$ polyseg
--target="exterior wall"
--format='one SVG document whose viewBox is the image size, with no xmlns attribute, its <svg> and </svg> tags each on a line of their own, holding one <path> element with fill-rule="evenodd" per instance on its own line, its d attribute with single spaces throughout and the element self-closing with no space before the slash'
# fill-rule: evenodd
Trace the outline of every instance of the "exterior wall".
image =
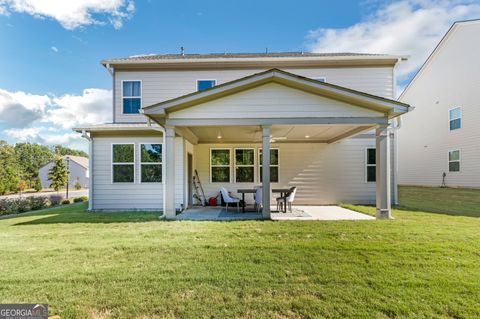
<svg viewBox="0 0 480 319">
<path fill-rule="evenodd" d="M 443 44 L 430 61 L 413 81 L 408 89 L 401 97 L 401 101 L 409 103 L 415 107 L 414 111 L 404 116 L 398 139 L 399 147 L 399 184 L 435 186 L 440 186 L 442 182 L 442 173 L 447 172 L 446 185 L 454 187 L 480 187 L 480 128 L 478 124 L 480 120 L 480 78 L 478 74 L 480 67 L 480 41 L 472 41 L 480 37 L 480 22 L 462 24 L 452 30 Z M 458 106 L 462 106 L 462 128 L 453 131 L 449 131 L 449 110 Z M 448 172 L 448 150 L 460 150 L 460 172 Z"/>
<path fill-rule="evenodd" d="M 279 183 L 273 183 L 271 188 L 298 186 L 295 204 L 325 204 L 354 203 L 371 204 L 375 202 L 375 183 L 366 183 L 366 147 L 375 147 L 375 138 L 354 138 L 331 144 L 309 143 L 277 143 L 271 144 L 271 148 L 279 148 Z M 217 196 L 220 187 L 224 187 L 235 194 L 238 188 L 250 188 L 260 184 L 258 161 L 258 151 L 262 144 L 199 144 L 194 146 L 195 167 L 198 172 L 207 197 Z M 255 178 L 255 183 L 210 183 L 210 148 L 232 148 L 231 182 L 233 179 L 233 148 L 255 147 L 256 151 Z M 253 202 L 252 194 L 246 194 L 246 202 Z M 274 203 L 276 194 L 272 194 L 272 203 Z"/>
<path fill-rule="evenodd" d="M 69 168 L 70 173 L 69 176 L 69 189 L 75 189 L 75 186 L 78 176 L 83 189 L 84 188 L 88 188 L 89 182 L 89 177 L 87 177 L 87 169 L 75 162 L 70 159 Z M 39 177 L 43 188 L 50 188 L 51 182 L 48 177 L 49 170 L 53 167 L 54 163 L 49 161 L 46 165 L 39 169 Z"/>
<path fill-rule="evenodd" d="M 163 143 L 163 139 L 160 132 L 157 137 L 151 136 L 133 136 L 129 137 L 125 136 L 94 137 L 93 149 L 94 162 L 91 174 L 93 177 L 93 210 L 127 210 L 131 209 L 162 210 L 163 206 L 163 183 L 140 183 L 140 143 Z M 135 183 L 112 183 L 112 143 L 135 143 Z"/>
<path fill-rule="evenodd" d="M 284 85 L 273 83 L 269 83 L 249 90 L 211 101 L 189 108 L 170 113 L 169 117 L 173 119 L 178 118 L 217 118 L 221 119 L 228 118 L 274 118 L 297 117 L 351 117 L 355 116 L 376 117 L 385 117 L 382 113 L 370 110 L 306 92 L 288 87 Z"/>
<path fill-rule="evenodd" d="M 263 71 L 267 69 L 237 69 L 235 70 L 197 70 L 193 71 L 183 70 L 161 71 L 115 71 L 114 102 L 114 121 L 119 123 L 136 122 L 146 122 L 146 118 L 140 114 L 122 114 L 122 80 L 142 80 L 142 106 L 150 105 L 197 91 L 196 84 L 197 79 L 216 79 L 218 85 L 227 82 Z M 393 98 L 393 67 L 353 67 L 351 68 L 284 68 L 285 71 L 311 78 L 318 77 L 326 77 L 326 81 L 330 83 L 388 98 Z"/>
</svg>

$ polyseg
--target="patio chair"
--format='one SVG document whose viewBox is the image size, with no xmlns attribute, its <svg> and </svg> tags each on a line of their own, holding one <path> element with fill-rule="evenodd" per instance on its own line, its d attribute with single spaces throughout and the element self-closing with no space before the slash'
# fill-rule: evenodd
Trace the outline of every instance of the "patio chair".
<svg viewBox="0 0 480 319">
<path fill-rule="evenodd" d="M 257 213 L 261 210 L 259 209 L 262 208 L 263 198 L 263 188 L 259 186 L 260 187 L 255 187 L 256 192 L 255 193 L 254 200 L 255 198 L 255 206 Z"/>
<path fill-rule="evenodd" d="M 282 197 L 278 197 L 277 200 L 277 209 L 279 212 L 281 208 L 282 211 L 284 203 L 287 207 L 284 208 L 287 209 L 288 206 L 288 208 L 289 212 L 292 213 L 292 205 L 296 195 L 297 187 L 292 187 L 289 192 Z"/>
<path fill-rule="evenodd" d="M 237 212 L 239 212 L 240 204 L 240 199 L 232 196 L 230 196 L 229 192 L 223 187 L 221 187 L 220 190 L 221 193 L 224 201 L 226 204 L 226 210 L 228 213 L 228 208 L 229 204 L 236 203 L 237 207 Z"/>
</svg>

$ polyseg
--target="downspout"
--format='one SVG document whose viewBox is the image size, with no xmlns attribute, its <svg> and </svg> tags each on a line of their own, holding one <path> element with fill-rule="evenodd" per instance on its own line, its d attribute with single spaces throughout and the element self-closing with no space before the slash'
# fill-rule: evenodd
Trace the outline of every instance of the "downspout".
<svg viewBox="0 0 480 319">
<path fill-rule="evenodd" d="M 393 139 L 393 148 L 394 152 L 393 167 L 393 205 L 399 205 L 398 196 L 398 144 L 397 137 L 398 131 L 401 127 L 401 117 L 397 117 L 393 124 L 391 128 Z M 406 59 L 402 58 L 399 58 L 396 63 L 392 70 L 393 92 L 393 97 L 397 100 L 396 79 L 395 72 L 397 65 L 402 61 Z"/>
<path fill-rule="evenodd" d="M 89 142 L 89 169 L 90 173 L 89 176 L 89 194 L 88 211 L 92 211 L 94 206 L 93 205 L 93 193 L 94 181 L 93 183 L 94 175 L 94 160 L 93 143 L 94 143 L 93 139 L 90 135 L 89 136 L 85 130 L 82 130 L 82 134 L 81 137 L 87 139 Z"/>
<path fill-rule="evenodd" d="M 109 73 L 112 77 L 112 100 L 113 104 L 112 113 L 112 122 L 115 123 L 116 121 L 116 115 L 115 108 L 116 110 L 115 96 L 116 92 L 115 85 L 115 73 L 114 68 L 109 65 L 111 64 L 106 64 L 105 67 Z"/>
</svg>

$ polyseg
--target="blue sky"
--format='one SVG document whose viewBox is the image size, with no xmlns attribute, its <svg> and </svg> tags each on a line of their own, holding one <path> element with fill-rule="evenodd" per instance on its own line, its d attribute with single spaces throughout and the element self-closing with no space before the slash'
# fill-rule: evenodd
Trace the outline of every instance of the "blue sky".
<svg viewBox="0 0 480 319">
<path fill-rule="evenodd" d="M 176 1 L 82 0 L 72 1 L 44 0 L 0 0 L 0 38 L 4 44 L 0 54 L 0 138 L 10 142 L 27 141 L 49 144 L 59 143 L 85 149 L 85 143 L 69 130 L 72 126 L 109 120 L 111 77 L 99 64 L 100 59 L 152 53 L 176 53 L 182 45 L 187 53 L 236 52 L 293 51 L 314 51 L 319 52 L 346 51 L 403 54 L 412 55 L 411 61 L 399 71 L 399 86 L 404 85 L 454 20 L 480 17 L 480 4 L 476 1 L 405 0 L 401 1 L 271 1 L 250 0 L 234 1 Z"/>
</svg>

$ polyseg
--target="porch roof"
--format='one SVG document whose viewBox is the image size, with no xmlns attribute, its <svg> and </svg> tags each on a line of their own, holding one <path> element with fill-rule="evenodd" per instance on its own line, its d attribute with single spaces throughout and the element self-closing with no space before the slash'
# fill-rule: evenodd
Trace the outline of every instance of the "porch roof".
<svg viewBox="0 0 480 319">
<path fill-rule="evenodd" d="M 408 112 L 410 106 L 408 104 L 363 92 L 358 91 L 340 86 L 311 79 L 281 70 L 277 69 L 273 69 L 255 74 L 219 85 L 213 87 L 206 90 L 192 93 L 166 101 L 143 107 L 141 110 L 142 113 L 158 122 L 158 118 L 167 118 L 170 113 L 191 107 L 225 97 L 269 83 L 277 83 L 309 93 L 325 97 L 334 100 L 352 104 L 365 109 L 383 113 L 387 118 L 391 119 L 404 113 Z"/>
</svg>

